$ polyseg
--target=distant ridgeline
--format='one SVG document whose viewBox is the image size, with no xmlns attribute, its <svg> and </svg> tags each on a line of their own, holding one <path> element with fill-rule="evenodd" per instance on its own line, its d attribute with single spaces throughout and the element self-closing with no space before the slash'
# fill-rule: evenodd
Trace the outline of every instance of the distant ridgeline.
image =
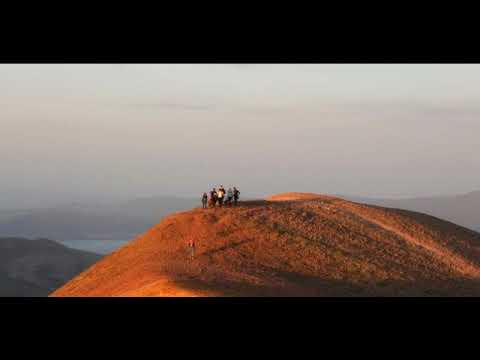
<svg viewBox="0 0 480 360">
<path fill-rule="evenodd" d="M 0 212 L 0 236 L 10 236 L 31 238 L 40 237 L 63 240 L 82 240 L 87 239 L 100 240 L 104 239 L 111 240 L 123 240 L 130 239 L 156 223 L 164 216 L 172 212 L 191 208 L 197 204 L 199 200 L 168 197 L 154 197 L 150 198 L 140 199 L 106 205 L 80 205 L 47 209 L 4 211 Z"/>
</svg>

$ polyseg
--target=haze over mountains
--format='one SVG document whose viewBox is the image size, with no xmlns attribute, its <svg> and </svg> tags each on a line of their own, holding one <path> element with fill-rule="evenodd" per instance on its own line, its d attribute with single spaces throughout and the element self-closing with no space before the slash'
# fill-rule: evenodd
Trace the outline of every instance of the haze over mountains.
<svg viewBox="0 0 480 360">
<path fill-rule="evenodd" d="M 477 189 L 480 172 L 480 120 L 480 68 L 479 64 L 180 64 L 0 64 L 1 179 L 0 184 L 0 237 L 50 238 L 74 248 L 101 249 L 112 268 L 97 266 L 92 279 L 106 271 L 105 284 L 82 283 L 82 289 L 91 294 L 89 286 L 96 286 L 107 294 L 155 294 L 159 287 L 149 282 L 162 275 L 178 294 L 184 275 L 198 281 L 196 290 L 188 286 L 183 289 L 195 295 L 200 288 L 223 294 L 356 294 L 364 291 L 368 294 L 476 294 L 476 233 L 465 228 L 480 229 L 480 193 L 396 200 L 346 197 L 373 204 L 369 206 L 323 196 L 289 194 L 298 201 L 247 201 L 239 209 L 197 212 L 201 194 L 214 185 L 239 186 L 243 200 L 292 190 L 338 194 L 399 196 L 460 193 Z M 201 248 L 199 266 L 183 267 L 181 247 L 170 249 L 154 241 L 166 238 L 179 243 L 193 231 L 190 226 L 199 226 L 199 233 L 212 240 L 209 248 Z M 141 243 L 135 242 L 112 254 L 113 249 L 153 228 L 168 214 L 166 229 Z M 120 269 L 125 277 L 113 280 L 111 272 Z M 130 282 L 133 270 L 142 284 Z M 120 263 L 110 260 L 123 253 Z M 11 285 L 11 274 L 3 282 Z M 51 272 L 40 272 L 47 279 Z M 186 215 L 174 213 L 185 209 Z M 241 244 L 243 238 L 254 240 Z"/>
<path fill-rule="evenodd" d="M 44 237 L 56 240 L 84 240 L 89 239 L 128 240 L 157 223 L 163 217 L 173 212 L 188 209 L 198 205 L 200 199 L 165 196 L 155 196 L 123 201 L 65 205 L 43 209 L 9 210 L 0 211 L 0 236 L 9 236 L 33 238 Z M 444 196 L 403 199 L 391 199 L 371 198 L 355 196 L 340 196 L 347 199 L 374 205 L 417 211 L 432 215 L 472 229 L 480 231 L 480 191 L 476 191 L 465 194 L 454 196 Z"/>
<path fill-rule="evenodd" d="M 158 222 L 160 218 L 172 212 L 193 207 L 199 201 L 194 199 L 161 196 L 106 203 L 75 204 L 43 209 L 0 211 L 0 236 L 11 236 L 32 238 L 43 237 L 59 240 L 83 240 L 94 239 L 125 240 L 133 237 Z"/>
<path fill-rule="evenodd" d="M 53 296 L 347 296 L 480 296 L 480 233 L 434 217 L 420 213 L 360 204 L 329 196 L 300 193 L 288 193 L 273 196 L 266 200 L 244 202 L 237 208 L 196 209 L 172 214 L 125 246 L 107 256 L 54 292 Z M 192 240 L 196 242 L 197 250 L 193 261 L 189 257 L 187 243 Z"/>
</svg>

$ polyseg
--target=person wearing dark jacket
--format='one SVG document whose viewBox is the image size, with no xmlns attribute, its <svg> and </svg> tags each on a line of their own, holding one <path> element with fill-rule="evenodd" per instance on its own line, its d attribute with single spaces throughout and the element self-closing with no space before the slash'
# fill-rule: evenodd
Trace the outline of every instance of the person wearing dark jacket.
<svg viewBox="0 0 480 360">
<path fill-rule="evenodd" d="M 204 192 L 202 198 L 202 207 L 203 209 L 207 208 L 207 206 L 208 198 L 207 193 Z"/>
<path fill-rule="evenodd" d="M 240 192 L 235 186 L 233 189 L 233 195 L 234 205 L 236 206 L 239 199 L 240 193 Z"/>
<path fill-rule="evenodd" d="M 210 191 L 210 206 L 215 207 L 217 200 L 217 192 L 215 188 L 214 187 L 212 191 Z"/>
</svg>

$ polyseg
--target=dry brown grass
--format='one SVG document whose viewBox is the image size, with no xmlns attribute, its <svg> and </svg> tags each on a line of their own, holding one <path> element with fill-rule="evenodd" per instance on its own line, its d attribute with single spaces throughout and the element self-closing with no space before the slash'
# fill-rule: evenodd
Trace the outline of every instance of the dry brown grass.
<svg viewBox="0 0 480 360">
<path fill-rule="evenodd" d="M 480 295 L 480 234 L 448 222 L 419 213 L 357 204 L 333 197 L 314 194 L 288 193 L 274 196 L 266 200 L 244 202 L 237 208 L 198 209 L 173 214 L 139 237 L 114 253 L 108 256 L 55 292 L 52 296 L 355 296 L 461 296 Z M 189 260 L 187 241 L 192 238 L 196 239 L 197 255 L 193 261 Z"/>
</svg>

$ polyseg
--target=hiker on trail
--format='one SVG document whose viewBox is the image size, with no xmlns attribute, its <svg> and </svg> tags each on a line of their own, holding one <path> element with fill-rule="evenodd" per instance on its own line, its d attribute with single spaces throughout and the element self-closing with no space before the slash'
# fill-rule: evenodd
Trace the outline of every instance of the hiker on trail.
<svg viewBox="0 0 480 360">
<path fill-rule="evenodd" d="M 232 204 L 233 196 L 233 192 L 231 188 L 229 188 L 227 192 L 227 197 L 226 204 L 228 204 L 230 206 Z"/>
<path fill-rule="evenodd" d="M 212 191 L 210 191 L 210 205 L 211 207 L 215 207 L 215 205 L 217 201 L 217 192 L 215 188 L 214 187 Z"/>
<path fill-rule="evenodd" d="M 235 186 L 233 189 L 233 193 L 234 205 L 236 206 L 239 199 L 240 193 L 240 192 Z"/>
<path fill-rule="evenodd" d="M 224 190 L 223 185 L 221 185 L 218 191 L 218 203 L 220 207 L 222 207 L 224 198 L 225 196 L 225 188 Z"/>
<path fill-rule="evenodd" d="M 188 245 L 190 252 L 190 257 L 192 261 L 194 259 L 195 251 L 195 240 L 192 238 L 191 238 L 188 243 Z"/>
<path fill-rule="evenodd" d="M 202 208 L 205 209 L 207 208 L 207 204 L 208 198 L 207 193 L 204 192 L 202 198 Z"/>
</svg>

